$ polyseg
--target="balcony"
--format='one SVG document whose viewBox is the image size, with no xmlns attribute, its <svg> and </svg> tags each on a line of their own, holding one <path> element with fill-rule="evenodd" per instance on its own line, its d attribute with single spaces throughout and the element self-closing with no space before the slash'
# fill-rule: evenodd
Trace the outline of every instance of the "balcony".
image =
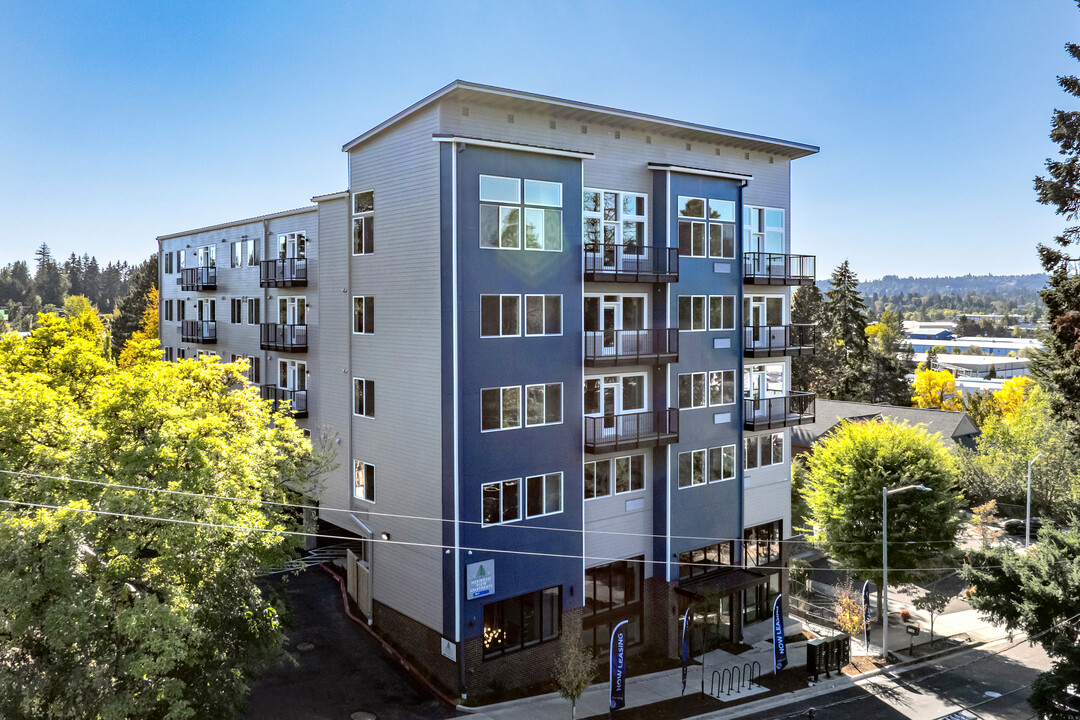
<svg viewBox="0 0 1080 720">
<path fill-rule="evenodd" d="M 778 285 L 787 286 L 810 285 L 815 282 L 815 256 L 793 255 L 781 253 L 753 252 L 743 252 L 744 283 L 755 285 Z"/>
<path fill-rule="evenodd" d="M 181 269 L 181 285 L 183 291 L 215 290 L 217 286 L 216 267 L 196 267 L 196 268 Z"/>
<path fill-rule="evenodd" d="M 815 422 L 815 393 L 793 392 L 789 395 L 760 398 L 746 398 L 743 403 L 744 417 L 744 429 L 749 430 L 757 430 L 774 429 L 811 423 Z"/>
<path fill-rule="evenodd" d="M 198 343 L 205 344 L 215 344 L 217 341 L 215 321 L 185 320 L 181 322 L 181 332 L 182 342 Z"/>
<path fill-rule="evenodd" d="M 814 355 L 817 336 L 817 326 L 810 324 L 795 324 L 776 326 L 754 326 L 744 327 L 743 351 L 746 358 L 756 358 L 782 356 Z"/>
<path fill-rule="evenodd" d="M 306 352 L 308 348 L 308 333 L 306 324 L 293 324 L 261 323 L 260 328 L 260 347 L 264 350 L 272 350 L 288 352 Z"/>
<path fill-rule="evenodd" d="M 679 437 L 679 416 L 677 408 L 663 410 L 607 415 L 596 417 L 588 416 L 584 417 L 585 440 L 584 452 L 594 454 L 666 445 L 677 442 Z"/>
<path fill-rule="evenodd" d="M 283 258 L 285 259 L 265 260 L 260 262 L 260 287 L 304 287 L 308 286 L 307 271 L 307 258 Z"/>
<path fill-rule="evenodd" d="M 586 367 L 610 367 L 646 364 L 664 364 L 678 361 L 678 348 L 679 334 L 677 329 L 656 328 L 652 329 L 588 331 L 584 332 L 584 363 Z"/>
<path fill-rule="evenodd" d="M 261 385 L 260 390 L 262 399 L 271 401 L 273 411 L 277 412 L 283 403 L 291 403 L 291 412 L 294 418 L 304 418 L 308 417 L 307 391 L 282 388 L 272 385 Z"/>
<path fill-rule="evenodd" d="M 584 247 L 585 259 L 584 280 L 590 281 L 633 282 L 677 282 L 679 278 L 679 249 L 660 246 L 641 246 L 635 245 L 586 243 Z"/>
</svg>

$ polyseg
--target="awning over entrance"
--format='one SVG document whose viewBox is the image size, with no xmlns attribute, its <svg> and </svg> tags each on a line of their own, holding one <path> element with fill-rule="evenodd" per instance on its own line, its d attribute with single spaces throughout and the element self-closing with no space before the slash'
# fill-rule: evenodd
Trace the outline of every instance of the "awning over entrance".
<svg viewBox="0 0 1080 720">
<path fill-rule="evenodd" d="M 757 572 L 740 569 L 736 569 L 719 574 L 697 578 L 682 583 L 675 588 L 675 592 L 696 598 L 712 595 L 728 595 L 767 582 L 767 575 Z"/>
</svg>

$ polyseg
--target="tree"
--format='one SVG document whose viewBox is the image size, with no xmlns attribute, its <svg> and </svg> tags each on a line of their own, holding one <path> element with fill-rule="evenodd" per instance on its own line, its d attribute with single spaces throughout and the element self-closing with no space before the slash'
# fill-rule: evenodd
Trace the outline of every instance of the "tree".
<svg viewBox="0 0 1080 720">
<path fill-rule="evenodd" d="M 913 605 L 917 608 L 926 612 L 930 615 L 930 645 L 933 646 L 934 640 L 934 623 L 936 615 L 944 611 L 953 598 L 934 589 L 928 589 L 925 593 L 913 601 Z"/>
<path fill-rule="evenodd" d="M 997 510 L 997 501 L 993 499 L 970 509 L 972 513 L 971 522 L 976 527 L 984 546 L 998 540 L 1004 532 L 996 529 L 993 525 L 998 521 Z"/>
<path fill-rule="evenodd" d="M 47 245 L 43 243 L 35 253 L 37 260 L 37 271 L 34 278 L 33 285 L 34 292 L 40 297 L 42 303 L 46 305 L 61 306 L 68 291 L 69 286 L 67 278 L 53 258 Z"/>
<path fill-rule="evenodd" d="M 858 291 L 858 278 L 845 261 L 833 271 L 830 281 L 831 288 L 825 293 L 827 299 L 822 305 L 820 314 L 821 338 L 817 352 L 820 356 L 822 372 L 819 382 L 818 392 L 826 397 L 843 400 L 863 400 L 867 394 L 868 384 L 866 369 L 869 363 L 869 346 L 865 330 L 868 324 L 866 307 Z"/>
<path fill-rule="evenodd" d="M 936 370 L 924 369 L 916 372 L 911 400 L 915 407 L 924 408 L 936 408 L 955 411 L 962 409 L 961 396 L 956 387 L 954 375 L 946 370 Z"/>
<path fill-rule="evenodd" d="M 850 580 L 835 589 L 833 609 L 834 616 L 839 629 L 848 635 L 849 655 L 851 638 L 856 637 L 862 632 L 865 626 L 865 614 L 862 604 L 860 595 L 854 588 Z"/>
<path fill-rule="evenodd" d="M 112 325 L 112 350 L 114 355 L 119 356 L 126 342 L 145 319 L 144 315 L 151 289 L 156 289 L 158 273 L 158 256 L 155 252 L 150 258 L 139 265 L 132 273 L 127 285 L 127 293 L 116 303 L 116 315 Z"/>
<path fill-rule="evenodd" d="M 887 402 L 894 405 L 908 405 L 910 401 L 910 385 L 906 377 L 907 366 L 913 363 L 913 354 L 904 334 L 901 315 L 890 310 L 884 310 L 878 322 L 869 326 L 866 331 L 869 346 L 868 375 L 869 402 Z"/>
<path fill-rule="evenodd" d="M 995 391 L 984 389 L 985 390 L 972 391 L 962 396 L 962 408 L 977 428 L 981 428 L 988 417 L 998 411 L 994 395 Z"/>
<path fill-rule="evenodd" d="M 139 329 L 134 332 L 121 351 L 117 359 L 118 365 L 123 368 L 128 367 L 138 362 L 140 358 L 148 358 L 151 354 L 146 350 L 155 351 L 159 344 L 159 311 L 158 290 L 153 286 L 147 295 L 146 304 Z"/>
<path fill-rule="evenodd" d="M 595 659 L 592 650 L 583 648 L 581 643 L 582 637 L 580 622 L 570 621 L 564 628 L 559 640 L 559 647 L 553 679 L 561 696 L 571 702 L 571 718 L 576 718 L 576 702 L 590 685 L 595 675 Z"/>
<path fill-rule="evenodd" d="M 889 543 L 890 579 L 895 583 L 908 583 L 920 575 L 910 570 L 946 554 L 960 529 L 961 496 L 952 489 L 957 475 L 955 460 L 936 436 L 929 436 L 923 428 L 882 421 L 844 422 L 837 431 L 818 443 L 808 462 L 808 476 L 804 495 L 811 512 L 815 533 L 811 538 L 844 566 L 871 569 L 864 574 L 881 588 L 882 489 L 918 484 L 931 488 L 931 493 L 910 492 L 896 495 L 889 506 Z"/>
<path fill-rule="evenodd" d="M 791 320 L 792 324 L 816 325 L 820 324 L 821 309 L 824 299 L 820 290 L 816 284 L 812 284 L 798 287 L 792 295 Z M 815 354 L 793 357 L 791 361 L 792 375 L 792 387 L 811 391 L 819 386 L 820 368 L 821 363 L 819 357 Z"/>
<path fill-rule="evenodd" d="M 1076 620 L 1077 607 L 1076 598 L 1080 596 L 1080 528 L 1074 524 L 1068 531 L 1061 531 L 1045 527 L 1039 533 L 1037 543 L 1025 555 L 1005 546 L 971 553 L 961 571 L 963 579 L 974 587 L 967 595 L 972 607 L 1013 632 L 1025 632 L 1032 641 L 1041 645 L 1054 662 L 1051 670 L 1041 675 L 1033 685 L 1029 703 L 1040 716 L 1054 720 L 1072 717 L 1054 706 L 1065 697 L 1065 687 L 1080 685 L 1080 621 Z"/>
<path fill-rule="evenodd" d="M 243 704 L 248 676 L 281 653 L 283 634 L 276 605 L 255 582 L 267 566 L 281 567 L 297 547 L 298 539 L 276 531 L 298 529 L 295 517 L 273 502 L 297 502 L 289 486 L 304 488 L 309 475 L 310 445 L 287 414 L 272 415 L 254 388 L 245 387 L 241 366 L 206 358 L 176 363 L 146 362 L 121 370 L 104 358 L 98 334 L 102 325 L 92 310 L 64 317 L 43 313 L 30 337 L 0 337 L 0 471 L 0 500 L 64 507 L 56 509 L 5 504 L 0 508 L 0 714 L 7 718 L 231 718 Z M 195 493 L 184 495 L 122 489 L 117 484 Z M 173 518 L 207 525 L 178 524 L 147 518 Z M 102 483 L 93 485 L 55 478 L 79 478 Z M 206 494 L 239 500 L 204 500 Z"/>
</svg>

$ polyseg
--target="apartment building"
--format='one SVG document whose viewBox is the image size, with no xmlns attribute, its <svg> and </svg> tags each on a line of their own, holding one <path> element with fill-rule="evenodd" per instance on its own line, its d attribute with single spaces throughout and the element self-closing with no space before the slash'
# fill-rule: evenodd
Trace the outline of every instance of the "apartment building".
<svg viewBox="0 0 1080 720">
<path fill-rule="evenodd" d="M 790 356 L 814 352 L 815 328 L 790 324 L 790 288 L 815 281 L 814 257 L 791 254 L 790 162 L 818 151 L 814 146 L 458 80 L 343 145 L 349 161 L 349 190 L 313 198 L 308 207 L 161 237 L 161 336 L 168 360 L 209 352 L 251 359 L 251 379 L 270 400 L 290 403 L 301 425 L 336 439 L 338 470 L 323 483 L 320 518 L 360 539 L 350 559 L 350 591 L 374 627 L 452 692 L 475 695 L 548 680 L 563 628 L 580 623 L 587 643 L 605 656 L 612 627 L 627 619 L 630 651 L 678 654 L 678 619 L 691 607 L 709 646 L 738 643 L 747 625 L 762 621 L 786 581 L 784 539 L 790 535 L 790 427 L 814 421 L 814 397 L 790 386 Z"/>
</svg>

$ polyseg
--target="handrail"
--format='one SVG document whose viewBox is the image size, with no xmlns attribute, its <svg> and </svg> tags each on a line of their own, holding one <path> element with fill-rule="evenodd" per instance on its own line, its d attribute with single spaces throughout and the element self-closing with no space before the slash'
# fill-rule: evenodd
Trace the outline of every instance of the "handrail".
<svg viewBox="0 0 1080 720">
<path fill-rule="evenodd" d="M 181 284 L 182 290 L 216 289 L 217 283 L 216 270 L 216 266 L 200 266 L 192 268 L 185 268 L 181 270 Z"/>
<path fill-rule="evenodd" d="M 584 336 L 584 355 L 586 362 L 604 364 L 638 364 L 655 361 L 674 361 L 678 360 L 679 332 L 673 328 L 650 328 L 634 330 L 613 330 L 585 331 Z"/>
<path fill-rule="evenodd" d="M 308 346 L 308 325 L 302 324 L 260 323 L 260 344 L 262 349 L 293 351 L 306 350 Z"/>
<path fill-rule="evenodd" d="M 743 408 L 744 412 L 744 424 L 747 429 L 757 429 L 783 427 L 813 422 L 815 418 L 815 393 L 791 391 L 791 394 L 758 398 L 744 398 Z"/>
<path fill-rule="evenodd" d="M 307 258 L 279 258 L 260 261 L 260 287 L 273 287 L 306 286 L 308 278 L 307 273 Z"/>
<path fill-rule="evenodd" d="M 584 417 L 585 435 L 585 451 L 591 453 L 604 452 L 669 444 L 678 440 L 679 426 L 679 411 L 675 408 L 660 410 Z"/>
<path fill-rule="evenodd" d="M 808 284 L 814 282 L 816 275 L 816 257 L 811 255 L 794 255 L 785 253 L 763 252 L 743 252 L 743 268 L 744 278 L 756 282 L 764 282 L 768 284 Z"/>
<path fill-rule="evenodd" d="M 183 320 L 181 323 L 181 334 L 182 342 L 211 343 L 216 342 L 216 321 L 192 320 Z"/>
<path fill-rule="evenodd" d="M 767 355 L 782 354 L 792 350 L 798 350 L 802 352 L 812 351 L 816 345 L 817 333 L 817 325 L 811 324 L 790 324 L 786 325 L 749 325 L 744 327 L 744 350 L 748 355 L 763 352 Z"/>
<path fill-rule="evenodd" d="M 673 282 L 678 280 L 679 272 L 679 249 L 663 246 L 643 246 L 634 244 L 600 243 L 585 242 L 584 246 L 585 264 L 584 271 L 586 280 L 608 280 L 662 282 Z"/>
</svg>

